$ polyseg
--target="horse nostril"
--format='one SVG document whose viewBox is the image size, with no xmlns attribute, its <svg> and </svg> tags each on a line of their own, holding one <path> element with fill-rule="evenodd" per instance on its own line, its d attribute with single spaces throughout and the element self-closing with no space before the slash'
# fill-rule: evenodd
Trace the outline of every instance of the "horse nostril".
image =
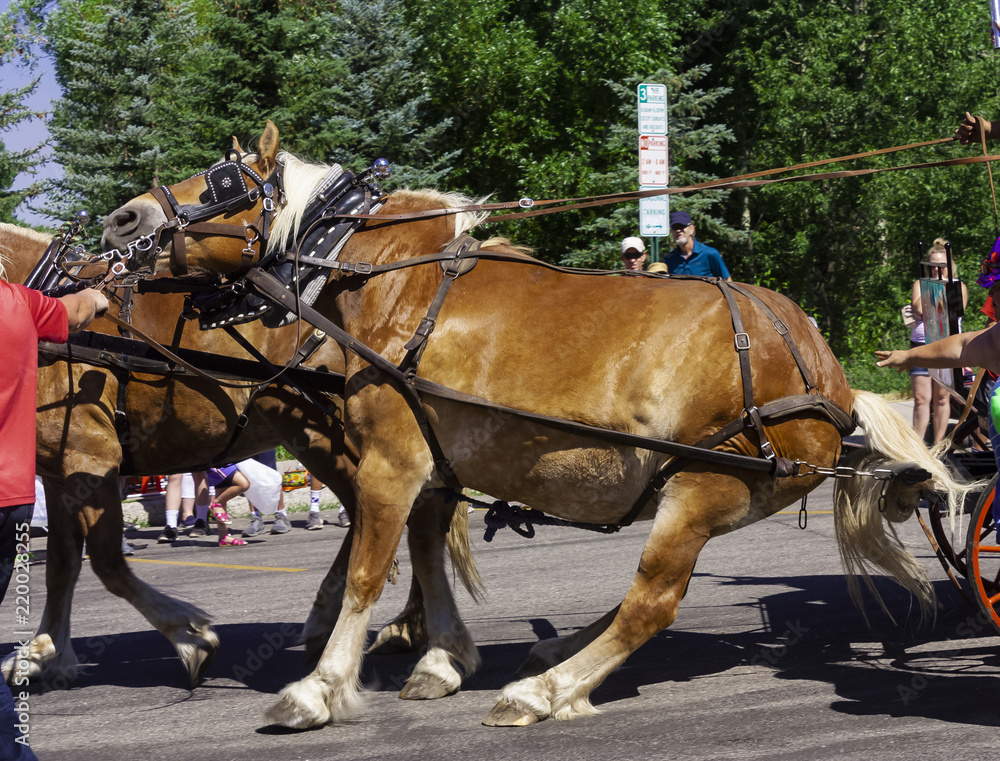
<svg viewBox="0 0 1000 761">
<path fill-rule="evenodd" d="M 140 220 L 140 214 L 130 209 L 120 209 L 109 218 L 110 233 L 123 237 L 132 235 L 137 231 Z"/>
</svg>

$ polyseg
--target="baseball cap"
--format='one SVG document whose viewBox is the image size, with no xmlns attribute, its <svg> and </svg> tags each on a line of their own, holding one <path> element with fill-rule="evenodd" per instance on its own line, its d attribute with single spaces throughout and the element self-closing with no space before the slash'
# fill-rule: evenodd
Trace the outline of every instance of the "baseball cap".
<svg viewBox="0 0 1000 761">
<path fill-rule="evenodd" d="M 624 255 L 627 251 L 635 249 L 641 253 L 646 251 L 643 241 L 638 237 L 628 237 L 623 240 L 621 246 L 621 251 Z"/>
<path fill-rule="evenodd" d="M 692 224 L 692 220 L 690 214 L 685 211 L 676 211 L 670 214 L 670 223 L 671 227 L 678 225 L 686 226 Z"/>
</svg>

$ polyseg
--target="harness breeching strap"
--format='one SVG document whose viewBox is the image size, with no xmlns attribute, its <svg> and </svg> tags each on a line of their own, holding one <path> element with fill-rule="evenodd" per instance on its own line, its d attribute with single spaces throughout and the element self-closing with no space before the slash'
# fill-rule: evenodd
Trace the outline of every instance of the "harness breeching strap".
<svg viewBox="0 0 1000 761">
<path fill-rule="evenodd" d="M 745 427 L 755 431 L 758 447 L 765 458 L 771 461 L 776 456 L 767 437 L 758 410 L 754 402 L 752 379 L 752 369 L 749 355 L 751 343 L 749 334 L 745 331 L 739 308 L 728 282 L 722 278 L 714 280 L 720 289 L 730 310 L 734 333 L 734 344 L 739 360 L 743 398 L 743 416 Z"/>
<path fill-rule="evenodd" d="M 771 321 L 777 333 L 782 337 L 799 369 L 805 383 L 807 393 L 813 393 L 817 388 L 810 371 L 790 334 L 788 327 L 774 313 L 764 302 L 751 292 L 737 284 L 727 283 L 729 288 L 746 297 L 765 313 Z"/>
</svg>

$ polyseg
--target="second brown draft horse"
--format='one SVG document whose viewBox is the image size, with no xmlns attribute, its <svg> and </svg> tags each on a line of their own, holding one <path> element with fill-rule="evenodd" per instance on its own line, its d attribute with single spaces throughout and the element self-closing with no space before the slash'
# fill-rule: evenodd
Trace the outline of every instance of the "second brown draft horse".
<svg viewBox="0 0 1000 761">
<path fill-rule="evenodd" d="M 40 356 L 38 391 L 37 468 L 44 480 L 49 519 L 46 560 L 46 598 L 42 619 L 30 647 L 29 676 L 52 687 L 70 682 L 79 667 L 70 639 L 70 614 L 74 586 L 81 570 L 82 549 L 85 541 L 91 566 L 109 591 L 127 601 L 174 644 L 193 687 L 200 681 L 219 644 L 207 614 L 194 604 L 170 596 L 138 578 L 120 551 L 123 522 L 118 476 L 183 472 L 224 457 L 235 462 L 282 443 L 337 494 L 350 512 L 354 513 L 354 475 L 358 456 L 343 432 L 341 396 L 312 389 L 314 396 L 326 400 L 320 407 L 279 381 L 266 386 L 250 400 L 251 386 L 234 389 L 186 372 L 144 372 L 112 363 L 97 365 L 80 358 Z M 131 308 L 131 324 L 167 347 L 192 350 L 257 362 L 222 331 L 200 332 L 195 323 L 181 318 L 183 297 L 175 294 L 135 295 Z M 466 512 L 433 502 L 427 514 L 413 521 L 414 561 L 426 583 L 438 573 L 445 584 L 442 551 L 446 537 L 459 576 L 475 590 L 479 581 L 467 544 Z M 352 525 L 316 597 L 304 634 L 309 657 L 319 657 L 338 615 L 353 531 Z M 0 223 L 0 249 L 9 281 L 22 282 L 45 253 L 51 238 L 20 227 Z M 240 327 L 241 335 L 278 366 L 289 358 L 311 329 L 265 330 L 258 324 Z M 386 646 L 420 646 L 423 627 L 423 597 L 415 581 L 406 612 L 382 635 Z M 327 340 L 305 364 L 340 375 L 344 369 L 343 353 L 336 344 Z M 91 328 L 117 334 L 112 323 L 98 319 Z M 114 419 L 118 409 L 126 416 L 124 441 Z M 237 420 L 245 410 L 248 416 L 246 428 L 234 439 Z M 412 688 L 418 692 L 419 670 Z M 454 530 L 442 533 L 442 522 Z"/>
</svg>

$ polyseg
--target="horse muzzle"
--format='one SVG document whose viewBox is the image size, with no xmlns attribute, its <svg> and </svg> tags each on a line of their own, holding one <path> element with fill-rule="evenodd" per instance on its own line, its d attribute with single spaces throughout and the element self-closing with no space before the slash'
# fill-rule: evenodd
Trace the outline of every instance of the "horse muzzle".
<svg viewBox="0 0 1000 761">
<path fill-rule="evenodd" d="M 117 209 L 105 218 L 101 241 L 102 250 L 106 252 L 117 249 L 121 253 L 129 252 L 126 262 L 127 269 L 132 272 L 155 268 L 155 260 L 158 250 L 157 238 L 167 220 L 157 204 L 135 200 Z"/>
</svg>

